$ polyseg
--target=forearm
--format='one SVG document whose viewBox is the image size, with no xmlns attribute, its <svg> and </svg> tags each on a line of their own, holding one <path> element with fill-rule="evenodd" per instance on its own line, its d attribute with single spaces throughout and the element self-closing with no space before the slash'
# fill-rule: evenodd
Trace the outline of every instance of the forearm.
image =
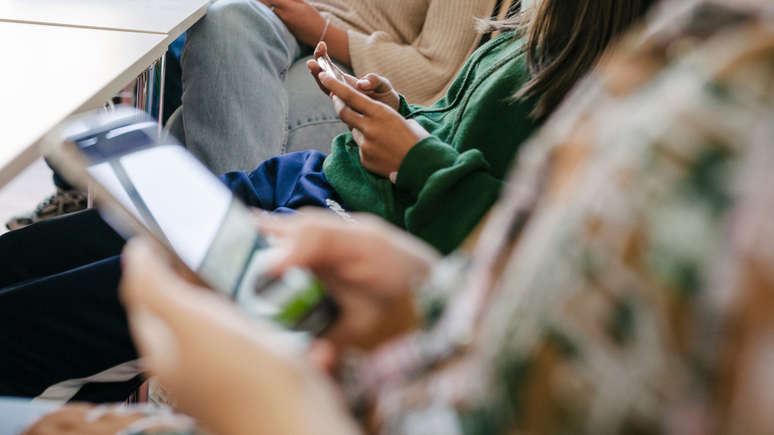
<svg viewBox="0 0 774 435">
<path fill-rule="evenodd" d="M 350 68 L 352 67 L 352 62 L 349 50 L 349 39 L 348 34 L 346 31 L 331 24 L 325 36 L 324 41 L 328 47 L 329 54 L 334 59 Z M 314 45 L 316 41 L 311 44 L 309 45 Z"/>
<path fill-rule="evenodd" d="M 351 68 L 351 60 L 348 45 L 348 36 L 347 32 L 331 23 L 328 23 L 326 30 L 326 20 L 322 19 L 321 26 L 318 31 L 313 30 L 294 32 L 293 33 L 299 41 L 310 46 L 315 47 L 321 40 L 326 43 L 329 56 L 344 65 Z"/>
<path fill-rule="evenodd" d="M 351 68 L 351 60 L 349 52 L 347 32 L 326 20 L 314 7 L 308 4 L 289 1 L 282 1 L 276 0 L 274 7 L 274 12 L 283 22 L 298 41 L 308 45 L 314 47 L 322 40 L 327 43 L 329 56 L 347 66 Z"/>
<path fill-rule="evenodd" d="M 447 1 L 430 1 L 424 21 L 413 38 L 406 40 L 385 27 L 367 35 L 350 29 L 348 42 L 353 69 L 357 75 L 373 72 L 389 78 L 397 91 L 405 95 L 410 102 L 428 105 L 433 103 L 456 74 L 462 64 L 475 47 L 480 37 L 474 29 L 472 17 L 487 17 L 490 13 L 495 1 L 478 1 L 451 0 Z"/>
</svg>

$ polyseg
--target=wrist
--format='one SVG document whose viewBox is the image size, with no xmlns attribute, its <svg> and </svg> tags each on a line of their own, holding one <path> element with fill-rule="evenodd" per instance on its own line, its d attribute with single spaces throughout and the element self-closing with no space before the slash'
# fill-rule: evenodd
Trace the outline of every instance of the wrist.
<svg viewBox="0 0 774 435">
<path fill-rule="evenodd" d="M 349 68 L 352 68 L 352 62 L 349 50 L 349 37 L 347 31 L 344 30 L 338 27 L 332 22 L 329 26 L 325 35 L 325 40 L 330 57 Z"/>
</svg>

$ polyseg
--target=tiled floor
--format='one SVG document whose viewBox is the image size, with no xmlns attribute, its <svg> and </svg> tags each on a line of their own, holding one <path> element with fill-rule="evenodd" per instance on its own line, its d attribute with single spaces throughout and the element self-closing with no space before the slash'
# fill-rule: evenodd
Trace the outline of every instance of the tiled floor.
<svg viewBox="0 0 774 435">
<path fill-rule="evenodd" d="M 11 217 L 32 211 L 42 201 L 55 192 L 55 188 L 52 181 L 52 171 L 41 158 L 35 162 L 10 182 L 0 189 L 0 234 L 7 232 L 5 224 Z"/>
</svg>

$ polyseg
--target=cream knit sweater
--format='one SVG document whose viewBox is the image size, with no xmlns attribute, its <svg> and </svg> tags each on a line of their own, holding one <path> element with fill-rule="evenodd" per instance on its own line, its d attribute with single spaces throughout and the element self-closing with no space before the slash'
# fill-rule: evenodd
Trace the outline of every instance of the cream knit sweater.
<svg viewBox="0 0 774 435">
<path fill-rule="evenodd" d="M 388 78 L 396 89 L 411 103 L 426 105 L 432 104 L 442 96 L 464 62 L 477 46 L 481 38 L 474 29 L 474 18 L 483 18 L 491 16 L 497 0 L 317 0 L 309 2 L 335 25 L 348 31 L 349 50 L 355 75 L 359 77 L 372 72 Z"/>
</svg>

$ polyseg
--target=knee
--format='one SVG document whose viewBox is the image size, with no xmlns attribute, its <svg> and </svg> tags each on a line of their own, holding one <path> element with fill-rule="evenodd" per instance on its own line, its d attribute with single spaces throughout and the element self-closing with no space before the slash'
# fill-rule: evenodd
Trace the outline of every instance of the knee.
<svg viewBox="0 0 774 435">
<path fill-rule="evenodd" d="M 206 15 L 189 29 L 183 52 L 182 62 L 184 73 L 187 64 L 201 66 L 219 64 L 240 65 L 246 56 L 253 56 L 265 50 L 278 49 L 283 52 L 288 50 L 287 45 L 293 37 L 278 17 L 261 2 L 254 0 L 221 0 L 211 5 Z"/>
<path fill-rule="evenodd" d="M 245 39 L 257 34 L 263 34 L 282 23 L 262 2 L 254 0 L 221 0 L 210 6 L 204 17 L 191 27 L 186 45 L 190 43 L 204 43 L 208 42 L 225 44 L 230 42 L 243 43 Z"/>
</svg>

